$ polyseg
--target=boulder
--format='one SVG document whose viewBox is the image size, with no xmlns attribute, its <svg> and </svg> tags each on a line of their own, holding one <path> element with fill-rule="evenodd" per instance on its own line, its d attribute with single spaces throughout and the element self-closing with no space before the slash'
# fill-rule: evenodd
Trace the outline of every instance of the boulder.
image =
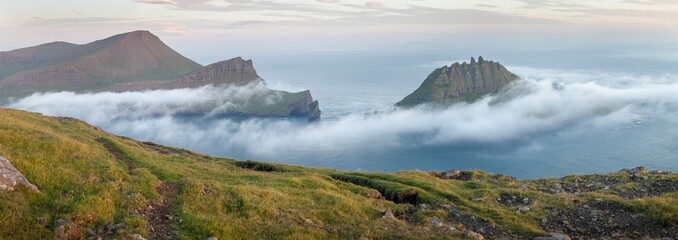
<svg viewBox="0 0 678 240">
<path fill-rule="evenodd" d="M 382 218 L 387 219 L 396 219 L 396 218 L 392 212 L 391 208 L 387 209 L 383 216 L 382 217 Z"/>
<path fill-rule="evenodd" d="M 461 235 L 465 238 L 473 239 L 478 240 L 484 240 L 484 236 L 476 232 L 469 230 L 467 231 L 466 231 Z"/>
<path fill-rule="evenodd" d="M 441 220 L 437 217 L 433 217 L 429 222 L 429 224 L 433 225 L 434 226 L 439 227 L 443 226 L 443 224 Z"/>
<path fill-rule="evenodd" d="M 36 192 L 39 192 L 39 190 L 36 186 L 32 184 L 25 178 L 23 174 L 16 169 L 7 158 L 0 156 L 0 190 L 11 191 L 15 190 L 19 186 L 23 186 L 27 188 Z"/>
</svg>

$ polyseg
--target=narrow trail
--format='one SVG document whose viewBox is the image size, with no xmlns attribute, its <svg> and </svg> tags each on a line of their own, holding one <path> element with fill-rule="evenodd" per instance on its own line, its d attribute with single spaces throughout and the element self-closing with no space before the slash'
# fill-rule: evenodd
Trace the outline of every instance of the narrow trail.
<svg viewBox="0 0 678 240">
<path fill-rule="evenodd" d="M 176 232 L 173 226 L 173 222 L 175 221 L 174 210 L 175 203 L 179 188 L 177 184 L 173 183 L 164 182 L 156 187 L 156 191 L 162 196 L 162 199 L 150 202 L 145 208 L 140 211 L 141 215 L 145 217 L 149 225 L 148 227 L 148 231 L 150 239 L 159 240 L 168 240 L 177 238 Z"/>
<path fill-rule="evenodd" d="M 161 195 L 161 199 L 150 201 L 143 207 L 137 210 L 139 214 L 147 220 L 148 226 L 149 239 L 158 240 L 167 240 L 176 239 L 177 235 L 173 225 L 175 219 L 174 214 L 176 200 L 179 190 L 178 184 L 169 182 L 161 182 L 155 189 L 157 193 Z M 125 163 L 130 173 L 137 167 L 122 151 L 107 139 L 102 138 L 97 140 L 114 158 Z"/>
</svg>

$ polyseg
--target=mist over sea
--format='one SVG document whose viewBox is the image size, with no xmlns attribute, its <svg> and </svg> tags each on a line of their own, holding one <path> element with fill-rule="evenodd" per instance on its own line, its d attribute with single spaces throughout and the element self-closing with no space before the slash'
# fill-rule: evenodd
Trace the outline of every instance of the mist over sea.
<svg viewBox="0 0 678 240">
<path fill-rule="evenodd" d="M 426 107 L 404 110 L 393 110 L 392 105 L 417 88 L 430 72 L 438 67 L 458 61 L 468 61 L 473 52 L 404 52 L 394 53 L 373 51 L 337 52 L 332 51 L 303 53 L 293 56 L 253 56 L 255 67 L 270 88 L 293 91 L 309 89 L 320 103 L 323 116 L 321 122 L 313 123 L 291 119 L 218 119 L 174 116 L 179 106 L 188 106 L 210 100 L 210 96 L 222 93 L 237 94 L 240 98 L 256 93 L 257 89 L 223 89 L 211 87 L 187 90 L 151 91 L 143 93 L 114 93 L 78 94 L 66 92 L 37 94 L 13 103 L 10 107 L 40 112 L 50 115 L 76 117 L 116 134 L 219 156 L 352 170 L 385 171 L 413 170 L 440 171 L 452 169 L 478 169 L 525 178 L 560 176 L 571 174 L 602 173 L 643 165 L 651 169 L 678 170 L 678 58 L 662 56 L 663 50 L 633 52 L 566 50 L 550 52 L 508 52 L 494 51 L 495 55 L 484 55 L 484 59 L 498 61 L 523 78 L 504 93 L 469 104 L 458 104 L 446 109 L 435 109 Z"/>
</svg>

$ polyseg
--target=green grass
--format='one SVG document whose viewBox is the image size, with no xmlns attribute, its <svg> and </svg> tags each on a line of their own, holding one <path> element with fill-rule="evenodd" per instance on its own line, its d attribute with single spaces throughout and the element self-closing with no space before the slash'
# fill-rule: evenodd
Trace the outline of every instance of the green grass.
<svg viewBox="0 0 678 240">
<path fill-rule="evenodd" d="M 543 211 L 548 208 L 566 208 L 575 202 L 598 198 L 618 202 L 631 211 L 646 214 L 669 224 L 678 223 L 678 196 L 674 193 L 629 200 L 604 192 L 562 196 L 530 190 L 518 190 L 519 185 L 536 182 L 531 180 L 522 181 L 477 171 L 467 172 L 469 180 L 444 180 L 429 172 L 413 171 L 395 173 L 351 172 L 211 157 L 185 150 L 144 143 L 106 133 L 77 120 L 46 117 L 38 114 L 0 108 L 0 155 L 8 158 L 42 192 L 36 193 L 24 188 L 11 192 L 0 192 L 0 239 L 49 239 L 55 237 L 52 223 L 60 218 L 69 219 L 73 236 L 85 236 L 85 228 L 100 229 L 107 223 L 125 223 L 128 227 L 126 234 L 138 233 L 148 237 L 149 222 L 135 210 L 163 197 L 155 189 L 164 181 L 180 186 L 174 209 L 174 226 L 180 239 L 204 239 L 212 235 L 222 239 L 419 239 L 455 239 L 461 236 L 428 225 L 428 220 L 436 215 L 449 225 L 449 213 L 438 206 L 449 205 L 499 227 L 528 236 L 545 234 L 537 222 L 547 214 Z M 520 193 L 533 199 L 532 211 L 522 214 L 493 200 L 504 193 Z M 383 212 L 391 208 L 399 220 L 382 219 Z M 432 206 L 430 210 L 414 212 L 415 206 L 422 203 Z M 472 202 L 475 197 L 487 197 L 485 202 Z M 124 235 L 111 236 L 121 240 L 129 236 Z M 558 179 L 543 179 L 548 183 Z"/>
</svg>

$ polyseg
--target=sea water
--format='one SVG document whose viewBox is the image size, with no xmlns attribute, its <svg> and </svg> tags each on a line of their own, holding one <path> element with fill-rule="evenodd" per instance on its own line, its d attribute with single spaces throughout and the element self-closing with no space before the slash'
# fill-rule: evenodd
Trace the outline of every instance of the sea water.
<svg viewBox="0 0 678 240">
<path fill-rule="evenodd" d="M 644 58 L 565 51 L 551 53 L 550 57 L 528 53 L 499 53 L 483 56 L 487 60 L 498 60 L 510 70 L 523 78 L 517 88 L 524 88 L 526 94 L 495 104 L 495 97 L 488 97 L 472 104 L 461 103 L 446 109 L 418 108 L 405 110 L 392 108 L 394 104 L 419 86 L 429 73 L 439 66 L 469 59 L 470 53 L 460 51 L 443 53 L 405 53 L 375 52 L 253 56 L 255 66 L 270 88 L 294 91 L 310 89 L 315 99 L 319 100 L 322 112 L 322 121 L 310 123 L 302 119 L 230 119 L 203 117 L 182 117 L 158 114 L 158 99 L 171 99 L 173 95 L 198 96 L 203 93 L 194 90 L 156 91 L 143 97 L 129 93 L 77 94 L 51 93 L 31 96 L 10 106 L 52 115 L 78 117 L 115 134 L 225 157 L 352 170 L 379 171 L 477 169 L 524 178 L 557 177 L 572 174 L 604 173 L 642 165 L 652 169 L 678 171 L 678 77 L 675 59 Z M 144 113 L 145 109 L 155 109 L 153 113 Z M 58 101 L 67 98 L 73 101 Z"/>
</svg>

